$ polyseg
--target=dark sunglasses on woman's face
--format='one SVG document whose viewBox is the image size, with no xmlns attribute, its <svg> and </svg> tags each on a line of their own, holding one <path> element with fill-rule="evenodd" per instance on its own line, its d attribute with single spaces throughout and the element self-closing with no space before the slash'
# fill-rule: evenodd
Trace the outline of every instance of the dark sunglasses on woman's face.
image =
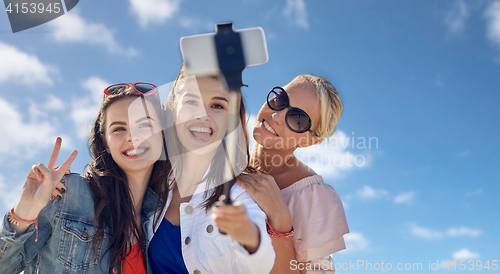
<svg viewBox="0 0 500 274">
<path fill-rule="evenodd" d="M 286 123 L 289 129 L 294 132 L 299 133 L 310 132 L 314 136 L 319 136 L 310 129 L 312 124 L 310 117 L 305 111 L 299 108 L 291 107 L 289 103 L 289 98 L 285 90 L 281 87 L 278 86 L 271 89 L 267 97 L 267 103 L 269 107 L 273 110 L 278 111 L 288 108 L 285 118 Z"/>
</svg>

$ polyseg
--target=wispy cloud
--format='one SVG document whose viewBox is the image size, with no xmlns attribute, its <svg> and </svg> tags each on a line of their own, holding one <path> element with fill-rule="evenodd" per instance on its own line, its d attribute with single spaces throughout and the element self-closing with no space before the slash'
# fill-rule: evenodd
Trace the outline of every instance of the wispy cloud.
<svg viewBox="0 0 500 274">
<path fill-rule="evenodd" d="M 288 19 L 291 24 L 297 26 L 301 28 L 307 29 L 309 26 L 308 20 L 307 19 L 308 15 L 306 9 L 306 4 L 304 0 L 287 0 L 287 4 L 283 12 L 283 13 Z"/>
<path fill-rule="evenodd" d="M 37 56 L 30 54 L 24 52 L 11 45 L 0 42 L 0 82 L 12 82 L 31 85 L 42 84 L 53 85 L 53 78 L 57 72 L 57 70 L 54 66 L 42 63 Z"/>
<path fill-rule="evenodd" d="M 5 212 L 3 209 L 7 210 L 14 207 L 18 202 L 20 198 L 23 184 L 14 183 L 10 180 L 6 180 L 4 176 L 0 173 L 0 209 L 2 213 Z"/>
<path fill-rule="evenodd" d="M 482 193 L 482 189 L 480 188 L 477 189 L 473 191 L 467 192 L 465 196 L 468 196 L 466 197 L 471 196 L 478 195 Z"/>
<path fill-rule="evenodd" d="M 356 196 L 360 199 L 364 201 L 366 201 L 380 199 L 388 195 L 389 193 L 388 191 L 381 189 L 378 190 L 371 187 L 367 185 L 364 185 L 364 186 L 356 191 Z"/>
<path fill-rule="evenodd" d="M 56 137 L 56 127 L 58 126 L 54 119 L 47 114 L 41 109 L 29 110 L 35 113 L 31 115 L 31 118 L 22 116 L 23 111 L 17 109 L 16 106 L 0 97 L 0 116 L 3 122 L 3 132 L 0 136 L 0 141 L 3 145 L 0 148 L 0 163 L 12 163 L 24 159 L 28 159 L 37 154 L 40 150 L 52 146 Z M 71 144 L 71 138 L 63 136 L 65 140 L 64 147 Z"/>
<path fill-rule="evenodd" d="M 130 10 L 133 14 L 137 16 L 137 19 L 141 27 L 144 28 L 151 24 L 159 24 L 163 23 L 170 18 L 178 11 L 179 7 L 179 0 L 129 0 L 130 6 Z"/>
<path fill-rule="evenodd" d="M 116 41 L 113 31 L 101 23 L 97 23 L 86 20 L 78 14 L 78 10 L 72 10 L 72 11 L 49 23 L 54 32 L 50 34 L 54 41 L 62 43 L 81 43 L 104 47 L 109 52 L 113 54 L 121 54 L 129 56 L 134 56 L 138 54 L 138 51 L 132 47 L 125 48 Z"/>
<path fill-rule="evenodd" d="M 213 30 L 215 25 L 215 23 L 210 19 L 205 19 L 201 18 L 198 16 L 186 17 L 188 16 L 181 16 L 178 21 L 181 26 L 187 29 L 198 30 L 204 30 L 208 29 L 209 30 Z"/>
<path fill-rule="evenodd" d="M 479 237 L 483 232 L 479 229 L 473 229 L 465 227 L 457 227 L 459 228 L 452 227 L 445 231 L 437 231 L 427 228 L 422 227 L 412 224 L 410 230 L 410 232 L 413 236 L 429 240 L 458 237 L 464 236 L 473 237 Z"/>
<path fill-rule="evenodd" d="M 63 110 L 65 107 L 65 105 L 63 101 L 59 98 L 52 94 L 48 94 L 45 102 L 41 104 L 42 108 L 46 109 L 47 110 Z"/>
<path fill-rule="evenodd" d="M 109 84 L 104 80 L 98 77 L 94 76 L 89 78 L 82 83 L 82 87 L 88 92 L 86 93 L 82 93 L 79 98 L 75 98 L 72 103 L 71 118 L 74 122 L 75 129 L 79 138 L 84 139 L 88 137 L 89 130 L 89 126 L 91 121 L 95 120 L 97 114 L 99 110 L 102 103 L 103 95 L 103 91 Z"/>
<path fill-rule="evenodd" d="M 370 241 L 360 232 L 351 232 L 343 236 L 346 244 L 346 248 L 343 252 L 348 252 L 364 250 L 368 248 L 370 243 Z"/>
<path fill-rule="evenodd" d="M 380 200 L 388 201 L 392 201 L 396 204 L 404 204 L 411 205 L 414 199 L 415 195 L 415 191 L 410 191 L 402 192 L 395 196 L 391 194 L 388 190 L 382 189 L 376 189 L 371 186 L 367 185 L 363 185 L 363 186 L 357 189 L 354 193 L 350 193 L 344 196 L 345 200 L 357 199 L 366 202 Z"/>
<path fill-rule="evenodd" d="M 464 0 L 458 0 L 452 2 L 453 4 L 452 9 L 447 12 L 445 16 L 444 21 L 449 30 L 453 34 L 459 34 L 463 30 L 465 26 L 465 22 L 470 15 L 469 8 Z"/>
<path fill-rule="evenodd" d="M 394 202 L 397 204 L 406 204 L 411 205 L 412 202 L 414 198 L 415 192 L 413 191 L 409 191 L 411 192 L 405 192 L 398 195 L 394 198 Z"/>
<path fill-rule="evenodd" d="M 473 259 L 477 259 L 481 258 L 481 255 L 479 253 L 473 252 L 465 248 L 464 248 L 457 251 L 453 252 L 453 260 L 464 260 Z"/>
<path fill-rule="evenodd" d="M 464 248 L 453 253 L 452 255 L 454 260 L 462 260 L 473 259 L 477 259 L 481 257 L 479 253 L 472 252 L 465 248 Z"/>
<path fill-rule="evenodd" d="M 478 229 L 476 229 L 476 230 L 465 227 L 460 227 L 458 228 L 450 228 L 446 231 L 446 235 L 450 237 L 466 236 L 473 237 L 477 237 L 481 235 L 482 233 L 482 231 Z"/>
<path fill-rule="evenodd" d="M 464 158 L 470 155 L 471 155 L 471 150 L 469 149 L 465 150 L 463 150 L 456 153 L 455 152 L 455 157 L 458 158 Z"/>
<path fill-rule="evenodd" d="M 47 94 L 45 99 L 39 100 L 34 100 L 31 98 L 26 98 L 29 103 L 28 112 L 33 122 L 45 120 L 49 119 L 51 115 L 55 112 L 61 111 L 61 110 L 65 109 L 65 105 L 61 99 L 56 96 L 52 94 Z"/>
<path fill-rule="evenodd" d="M 295 151 L 295 154 L 298 159 L 306 164 L 318 173 L 325 177 L 332 178 L 337 178 L 345 176 L 348 171 L 369 166 L 372 161 L 372 155 L 369 149 L 365 149 L 353 150 L 345 145 L 350 142 L 350 141 L 344 132 L 337 130 L 329 140 L 316 145 L 304 148 L 300 148 Z"/>
<path fill-rule="evenodd" d="M 495 1 L 487 8 L 485 12 L 485 16 L 487 20 L 487 36 L 491 42 L 497 45 L 498 46 L 500 46 L 500 1 Z"/>
</svg>

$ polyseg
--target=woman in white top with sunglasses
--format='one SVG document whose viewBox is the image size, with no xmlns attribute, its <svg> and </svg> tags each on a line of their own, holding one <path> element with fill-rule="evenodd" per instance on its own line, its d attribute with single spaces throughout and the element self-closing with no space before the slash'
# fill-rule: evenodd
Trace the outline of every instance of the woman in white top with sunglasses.
<svg viewBox="0 0 500 274">
<path fill-rule="evenodd" d="M 342 112 L 342 104 L 336 89 L 324 78 L 311 75 L 300 75 L 282 88 L 277 86 L 271 90 L 256 119 L 253 134 L 257 144 L 251 152 L 251 163 L 270 174 L 243 175 L 238 183 L 246 189 L 268 217 L 268 231 L 271 236 L 276 254 L 275 264 L 271 273 L 327 273 L 335 270 L 331 254 L 345 248 L 343 235 L 349 232 L 342 203 L 337 192 L 309 167 L 294 156 L 294 151 L 298 148 L 314 145 L 333 135 L 335 127 Z"/>
</svg>

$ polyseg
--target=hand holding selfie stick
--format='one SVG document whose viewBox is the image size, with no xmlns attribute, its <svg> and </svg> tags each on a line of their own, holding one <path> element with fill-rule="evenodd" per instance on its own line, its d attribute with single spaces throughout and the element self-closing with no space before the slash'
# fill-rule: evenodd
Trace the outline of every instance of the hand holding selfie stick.
<svg viewBox="0 0 500 274">
<path fill-rule="evenodd" d="M 186 69 L 188 73 L 198 76 L 220 74 L 223 76 L 225 85 L 229 92 L 229 116 L 227 137 L 222 142 L 225 150 L 229 168 L 225 170 L 224 181 L 228 182 L 235 179 L 237 175 L 233 169 L 235 163 L 231 160 L 236 160 L 237 142 L 237 134 L 229 134 L 236 129 L 239 123 L 238 104 L 241 95 L 242 77 L 242 73 L 246 66 L 258 65 L 267 62 L 268 57 L 264 34 L 262 28 L 254 28 L 241 30 L 234 32 L 232 23 L 216 24 L 216 33 L 199 35 L 181 38 L 181 49 Z M 224 203 L 231 204 L 230 193 L 231 184 L 227 182 L 224 186 Z"/>
</svg>

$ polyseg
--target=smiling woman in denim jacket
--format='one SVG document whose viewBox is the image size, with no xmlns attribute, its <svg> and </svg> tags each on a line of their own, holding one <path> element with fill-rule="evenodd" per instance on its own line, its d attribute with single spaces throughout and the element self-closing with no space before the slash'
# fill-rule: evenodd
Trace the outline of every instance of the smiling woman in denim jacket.
<svg viewBox="0 0 500 274">
<path fill-rule="evenodd" d="M 224 274 L 252 273 L 259 274 L 267 273 L 271 270 L 275 256 L 270 237 L 266 232 L 265 215 L 245 190 L 240 185 L 232 185 L 230 196 L 234 203 L 227 205 L 219 201 L 223 194 L 224 168 L 232 168 L 236 174 L 247 169 L 248 159 L 248 141 L 245 130 L 245 110 L 243 101 L 239 98 L 239 117 L 231 117 L 241 122 L 238 128 L 228 130 L 229 108 L 230 97 L 228 91 L 224 89 L 216 77 L 207 76 L 199 77 L 190 76 L 181 71 L 167 101 L 167 111 L 173 113 L 169 116 L 167 135 L 167 148 L 172 167 L 169 187 L 171 191 L 164 209 L 154 214 L 161 217 L 161 222 L 150 222 L 148 226 L 149 250 L 149 259 L 153 270 L 156 274 L 173 273 L 177 274 L 188 273 L 199 274 L 203 273 Z M 237 156 L 228 163 L 223 143 L 228 131 L 237 136 Z M 223 235 L 220 230 L 228 234 Z"/>
<path fill-rule="evenodd" d="M 4 218 L 0 236 L 0 273 L 85 273 L 145 273 L 149 267 L 143 256 L 147 257 L 144 224 L 157 207 L 162 207 L 159 197 L 166 197 L 167 193 L 162 191 L 162 185 L 167 179 L 166 172 L 169 168 L 169 161 L 158 160 L 165 157 L 163 129 L 164 115 L 155 85 L 143 83 L 114 85 L 105 89 L 105 97 L 97 118 L 92 128 L 89 149 L 94 160 L 87 167 L 86 174 L 65 174 L 76 155 L 75 150 L 60 168 L 54 167 L 61 145 L 62 139 L 58 138 L 47 166 L 40 164 L 33 166 L 27 177 L 19 203 Z M 57 187 L 67 189 L 62 197 L 51 194 Z"/>
</svg>

